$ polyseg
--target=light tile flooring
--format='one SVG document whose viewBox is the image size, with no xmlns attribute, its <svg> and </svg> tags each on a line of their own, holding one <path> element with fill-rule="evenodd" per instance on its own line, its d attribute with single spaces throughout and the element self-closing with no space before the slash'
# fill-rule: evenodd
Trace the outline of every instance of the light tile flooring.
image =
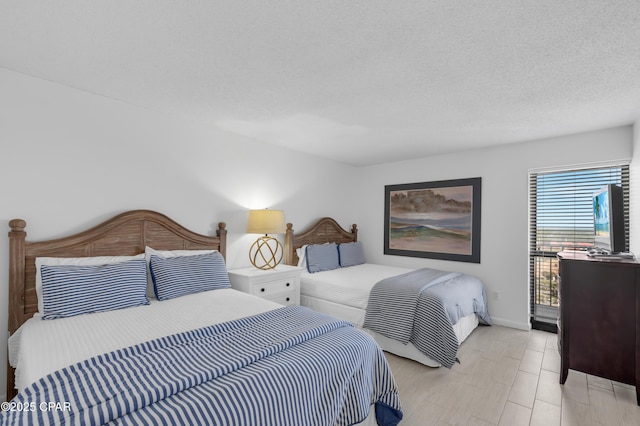
<svg viewBox="0 0 640 426">
<path fill-rule="evenodd" d="M 633 425 L 640 426 L 640 408 L 636 404 L 635 387 L 570 370 L 565 385 L 559 385 L 560 359 L 557 348 L 557 335 L 534 330 L 529 332 L 498 326 L 477 328 L 461 346 L 459 352 L 461 364 L 457 364 L 450 370 L 443 368 L 434 369 L 390 354 L 387 357 L 398 383 L 405 416 L 400 425 L 405 426 L 416 425 L 542 425 L 546 426 Z"/>
</svg>

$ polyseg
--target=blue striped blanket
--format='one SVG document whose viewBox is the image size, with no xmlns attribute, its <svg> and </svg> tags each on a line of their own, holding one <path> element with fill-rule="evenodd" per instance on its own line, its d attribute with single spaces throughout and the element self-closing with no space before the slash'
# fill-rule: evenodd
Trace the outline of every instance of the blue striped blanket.
<svg viewBox="0 0 640 426">
<path fill-rule="evenodd" d="M 364 323 L 364 327 L 406 344 L 410 342 L 424 354 L 446 367 L 451 368 L 456 361 L 459 344 L 453 328 L 459 319 L 475 312 L 482 323 L 490 325 L 491 321 L 486 306 L 485 290 L 481 281 L 474 277 L 461 273 L 444 271 L 428 268 L 424 268 L 382 280 L 375 285 L 370 294 Z"/>
<path fill-rule="evenodd" d="M 282 425 L 351 425 L 363 421 L 374 403 L 378 425 L 395 425 L 401 420 L 402 414 L 397 387 L 383 353 L 370 337 L 347 323 L 302 307 L 284 307 L 269 312 L 155 340 L 95 357 L 55 372 L 30 385 L 11 401 L 13 407 L 31 407 L 35 409 L 4 411 L 0 415 L 2 425 L 63 424 L 86 425 L 109 424 L 139 425 L 143 424 Z M 54 402 L 61 405 L 53 407 L 45 404 Z"/>
</svg>

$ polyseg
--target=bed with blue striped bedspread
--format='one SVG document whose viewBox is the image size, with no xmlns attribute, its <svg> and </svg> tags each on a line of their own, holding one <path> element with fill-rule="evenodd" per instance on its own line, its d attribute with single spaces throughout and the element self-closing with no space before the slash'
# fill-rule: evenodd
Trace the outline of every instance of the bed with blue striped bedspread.
<svg viewBox="0 0 640 426">
<path fill-rule="evenodd" d="M 281 308 L 253 316 L 166 337 L 101 355 L 65 368 L 43 378 L 26 388 L 12 401 L 15 406 L 39 407 L 42 402 L 69 402 L 69 410 L 35 410 L 1 412 L 1 424 L 73 424 L 82 425 L 105 424 L 131 424 L 300 425 L 349 425 L 363 422 L 373 404 L 379 425 L 396 425 L 403 416 L 395 381 L 382 351 L 370 337 L 347 322 L 297 306 Z"/>
</svg>

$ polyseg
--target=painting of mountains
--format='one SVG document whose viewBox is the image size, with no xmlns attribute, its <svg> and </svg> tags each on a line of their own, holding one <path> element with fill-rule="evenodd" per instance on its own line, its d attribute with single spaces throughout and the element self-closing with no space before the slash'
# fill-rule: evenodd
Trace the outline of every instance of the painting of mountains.
<svg viewBox="0 0 640 426">
<path fill-rule="evenodd" d="M 479 261 L 479 226 L 480 178 L 386 186 L 385 203 L 385 253 L 424 257 L 431 257 L 450 260 Z"/>
</svg>

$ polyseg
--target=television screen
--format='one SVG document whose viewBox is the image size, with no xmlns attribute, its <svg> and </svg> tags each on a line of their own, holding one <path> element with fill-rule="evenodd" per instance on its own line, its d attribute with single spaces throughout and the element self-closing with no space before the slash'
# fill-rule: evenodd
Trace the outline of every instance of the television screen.
<svg viewBox="0 0 640 426">
<path fill-rule="evenodd" d="M 612 253 L 616 253 L 625 251 L 624 211 L 622 188 L 613 184 L 609 184 L 597 191 L 593 195 L 594 236 L 594 244 L 596 248 Z"/>
<path fill-rule="evenodd" d="M 593 198 L 594 206 L 593 205 L 594 215 L 594 222 L 596 239 L 608 243 L 609 241 L 609 229 L 610 225 L 609 216 L 609 208 L 608 191 L 602 191 L 595 194 Z"/>
</svg>

